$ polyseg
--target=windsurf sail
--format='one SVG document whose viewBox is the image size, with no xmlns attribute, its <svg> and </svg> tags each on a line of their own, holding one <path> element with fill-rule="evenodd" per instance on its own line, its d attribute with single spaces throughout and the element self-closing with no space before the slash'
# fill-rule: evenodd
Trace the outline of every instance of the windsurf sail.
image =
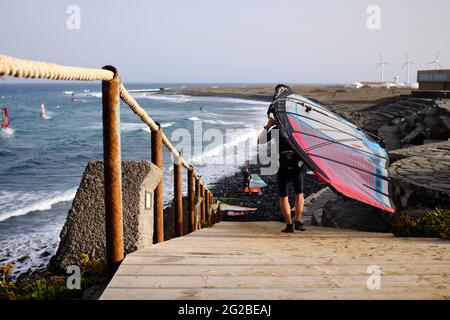
<svg viewBox="0 0 450 320">
<path fill-rule="evenodd" d="M 246 193 L 253 193 L 262 194 L 263 190 L 261 188 L 249 187 L 251 188 L 248 187 L 244 188 L 240 188 L 240 190 Z"/>
<path fill-rule="evenodd" d="M 10 123 L 10 118 L 8 114 L 7 108 L 6 107 L 2 107 L 2 121 L 1 125 L 3 129 L 5 129 L 9 127 Z"/>
<path fill-rule="evenodd" d="M 44 103 L 41 103 L 40 108 L 40 114 L 41 118 L 46 119 L 47 117 L 46 111 Z"/>
<path fill-rule="evenodd" d="M 318 103 L 299 95 L 293 94 L 288 90 L 284 89 L 279 95 L 275 94 L 273 102 L 269 108 L 269 112 L 273 113 L 280 130 L 280 135 L 284 135 L 295 152 L 312 170 L 315 174 L 335 191 L 345 196 L 389 212 L 395 211 L 390 194 L 390 185 L 388 175 L 388 159 L 387 152 L 375 141 L 356 126 L 345 119 L 337 115 Z"/>
<path fill-rule="evenodd" d="M 255 174 L 251 174 L 250 187 L 251 188 L 262 188 L 267 187 L 267 185 L 259 175 Z"/>
</svg>

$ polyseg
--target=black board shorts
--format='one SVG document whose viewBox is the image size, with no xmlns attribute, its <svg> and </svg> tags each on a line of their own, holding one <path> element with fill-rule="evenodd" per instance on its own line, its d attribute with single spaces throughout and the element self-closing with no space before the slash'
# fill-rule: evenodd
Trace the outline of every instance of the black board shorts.
<svg viewBox="0 0 450 320">
<path fill-rule="evenodd" d="M 295 194 L 303 194 L 304 175 L 304 171 L 298 167 L 290 169 L 286 168 L 280 167 L 277 174 L 278 185 L 279 193 L 280 197 L 287 197 L 289 189 L 288 188 L 289 182 L 292 182 L 293 184 Z"/>
</svg>

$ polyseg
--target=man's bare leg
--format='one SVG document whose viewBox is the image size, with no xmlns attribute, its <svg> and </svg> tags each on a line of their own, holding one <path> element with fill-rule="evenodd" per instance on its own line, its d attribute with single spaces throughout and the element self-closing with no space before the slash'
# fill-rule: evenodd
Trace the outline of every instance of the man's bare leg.
<svg viewBox="0 0 450 320">
<path fill-rule="evenodd" d="M 291 217 L 291 210 L 289 202 L 287 195 L 286 197 L 280 197 L 280 205 L 282 212 L 282 213 L 287 224 L 285 229 L 284 229 L 280 232 L 286 233 L 290 233 L 294 232 L 294 230 Z"/>
<path fill-rule="evenodd" d="M 302 220 L 302 216 L 304 204 L 304 197 L 303 193 L 299 194 L 296 194 L 295 197 L 295 229 L 301 231 L 305 231 L 305 228 L 303 227 Z"/>
<path fill-rule="evenodd" d="M 288 197 L 280 197 L 280 205 L 282 212 L 282 213 L 287 224 L 292 224 L 291 215 L 291 210 L 289 202 Z"/>
<path fill-rule="evenodd" d="M 300 194 L 296 194 L 295 197 L 295 221 L 297 222 L 301 222 L 302 220 L 302 216 L 304 204 L 304 194 L 302 193 Z"/>
</svg>

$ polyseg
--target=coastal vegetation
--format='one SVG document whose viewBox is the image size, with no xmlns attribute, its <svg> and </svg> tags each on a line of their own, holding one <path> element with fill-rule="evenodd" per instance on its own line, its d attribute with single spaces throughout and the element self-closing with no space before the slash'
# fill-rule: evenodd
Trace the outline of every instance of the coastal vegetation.
<svg viewBox="0 0 450 320">
<path fill-rule="evenodd" d="M 13 263 L 8 263 L 7 265 L 0 267 L 0 300 L 58 300 L 81 299 L 86 290 L 93 287 L 107 282 L 107 278 L 104 272 L 104 266 L 99 260 L 91 258 L 88 254 L 82 253 L 79 260 L 80 272 L 80 289 L 73 289 L 67 284 L 69 275 L 53 272 L 48 270 L 36 275 L 28 277 L 22 277 L 17 280 L 11 280 L 11 272 L 15 266 Z"/>
<path fill-rule="evenodd" d="M 401 212 L 393 225 L 392 232 L 399 237 L 419 237 L 440 238 L 450 240 L 450 209 L 435 208 L 437 209 L 427 211 L 423 215 L 415 216 L 408 212 Z"/>
</svg>

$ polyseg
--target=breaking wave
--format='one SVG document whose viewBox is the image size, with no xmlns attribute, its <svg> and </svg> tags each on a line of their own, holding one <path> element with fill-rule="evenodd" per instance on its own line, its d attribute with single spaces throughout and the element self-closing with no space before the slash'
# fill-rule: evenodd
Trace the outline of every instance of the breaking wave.
<svg viewBox="0 0 450 320">
<path fill-rule="evenodd" d="M 54 205 L 61 202 L 71 201 L 75 196 L 78 187 L 74 187 L 66 191 L 62 192 L 57 191 L 48 193 L 28 193 L 16 192 L 0 191 L 0 222 L 16 216 L 22 216 L 32 212 L 49 210 Z M 10 204 L 14 201 L 14 205 Z"/>
</svg>

